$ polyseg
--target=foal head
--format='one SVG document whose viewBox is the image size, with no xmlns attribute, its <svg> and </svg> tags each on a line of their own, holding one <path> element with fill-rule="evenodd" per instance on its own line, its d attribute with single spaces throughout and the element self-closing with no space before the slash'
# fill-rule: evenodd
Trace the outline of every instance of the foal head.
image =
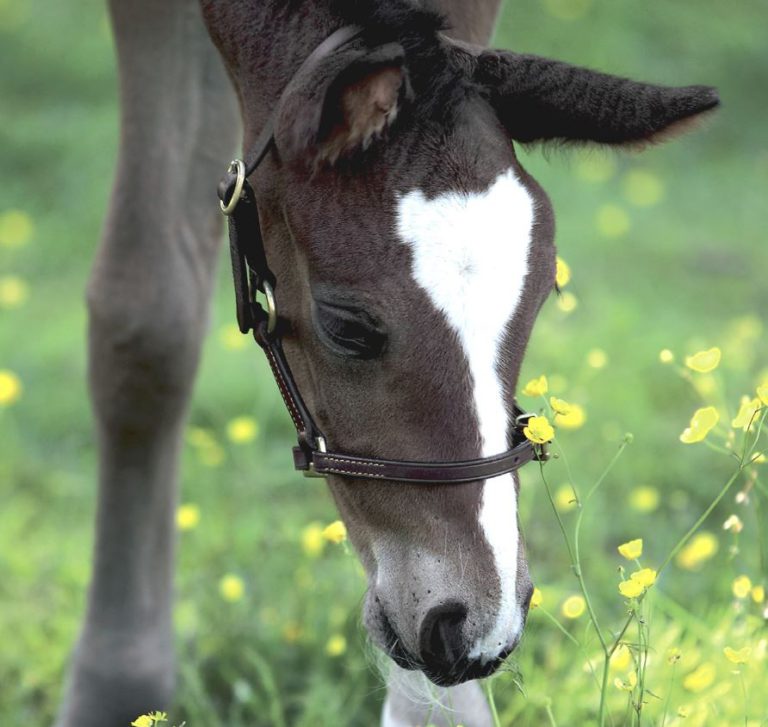
<svg viewBox="0 0 768 727">
<path fill-rule="evenodd" d="M 459 45 L 442 35 L 437 17 L 399 3 L 375 11 L 366 17 L 327 17 L 312 31 L 294 24 L 296 47 L 274 52 L 300 60 L 323 38 L 322 28 L 363 21 L 365 35 L 292 78 L 277 110 L 274 151 L 253 178 L 280 312 L 292 322 L 285 349 L 306 402 L 333 447 L 361 456 L 427 461 L 473 459 L 506 451 L 514 423 L 511 413 L 520 365 L 536 314 L 556 283 L 553 215 L 546 194 L 518 163 L 513 142 L 571 141 L 630 146 L 652 141 L 718 104 L 714 90 L 704 87 L 666 88 L 636 83 L 544 59 Z M 364 619 L 372 638 L 403 666 L 420 669 L 438 683 L 451 684 L 491 673 L 520 639 L 532 590 L 517 518 L 517 479 L 512 474 L 466 484 L 430 485 L 331 477 L 328 482 L 370 579 Z M 247 28 L 251 3 L 205 3 L 207 19 L 240 92 L 248 147 L 264 122 L 264 103 L 275 103 L 274 81 L 257 80 L 264 66 Z"/>
</svg>

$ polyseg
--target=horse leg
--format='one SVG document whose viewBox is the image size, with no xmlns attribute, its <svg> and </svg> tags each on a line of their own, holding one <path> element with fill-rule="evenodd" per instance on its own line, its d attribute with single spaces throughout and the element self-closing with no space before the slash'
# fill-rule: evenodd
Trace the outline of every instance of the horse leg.
<svg viewBox="0 0 768 727">
<path fill-rule="evenodd" d="M 141 713 L 167 706 L 174 686 L 172 610 L 177 462 L 187 406 L 206 325 L 218 240 L 222 229 L 214 188 L 240 136 L 239 112 L 230 82 L 204 28 L 197 0 L 109 0 L 117 48 L 121 97 L 121 135 L 118 165 L 109 212 L 89 284 L 89 381 L 99 448 L 99 493 L 93 573 L 84 625 L 74 653 L 64 699 L 57 722 L 58 727 L 125 727 Z"/>
<path fill-rule="evenodd" d="M 459 724 L 465 727 L 489 727 L 493 724 L 490 710 L 478 682 L 470 681 L 455 687 L 446 688 L 433 686 L 421 673 L 408 671 L 392 666 L 387 684 L 387 696 L 382 712 L 381 727 L 417 727 L 427 725 L 438 727 L 452 727 Z"/>
</svg>

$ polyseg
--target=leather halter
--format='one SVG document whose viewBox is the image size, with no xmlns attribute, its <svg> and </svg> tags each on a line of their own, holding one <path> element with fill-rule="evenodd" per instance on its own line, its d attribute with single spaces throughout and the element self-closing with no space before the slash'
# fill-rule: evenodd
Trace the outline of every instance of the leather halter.
<svg viewBox="0 0 768 727">
<path fill-rule="evenodd" d="M 281 338 L 287 326 L 277 315 L 274 293 L 277 282 L 267 262 L 254 192 L 247 179 L 259 166 L 274 144 L 274 113 L 266 124 L 246 161 L 234 160 L 218 187 L 222 211 L 228 216 L 230 247 L 239 328 L 244 335 L 253 329 L 254 338 L 264 351 L 298 435 L 298 444 L 293 450 L 295 468 L 308 476 L 338 475 L 355 478 L 430 484 L 463 483 L 487 479 L 515 471 L 531 460 L 547 458 L 546 445 L 535 445 L 524 436 L 523 429 L 530 416 L 514 405 L 513 447 L 504 453 L 474 460 L 435 462 L 389 460 L 327 451 L 325 438 L 310 414 L 299 392 L 284 353 Z M 363 28 L 347 26 L 336 31 L 319 45 L 304 61 L 299 72 L 305 71 L 363 34 Z M 257 290 L 266 297 L 266 311 L 256 299 Z"/>
</svg>

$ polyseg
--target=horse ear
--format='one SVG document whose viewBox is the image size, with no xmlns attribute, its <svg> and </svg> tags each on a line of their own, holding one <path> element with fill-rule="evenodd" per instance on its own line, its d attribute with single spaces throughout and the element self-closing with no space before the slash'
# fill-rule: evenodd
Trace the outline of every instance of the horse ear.
<svg viewBox="0 0 768 727">
<path fill-rule="evenodd" d="M 352 49 L 338 52 L 316 66 L 293 78 L 282 97 L 276 120 L 275 136 L 278 149 L 285 158 L 296 160 L 304 157 L 311 163 L 335 163 L 339 158 L 367 148 L 394 120 L 404 97 L 408 94 L 409 87 L 403 47 L 396 43 L 390 43 L 374 49 Z"/>
<path fill-rule="evenodd" d="M 599 143 L 613 145 L 637 145 L 662 140 L 686 130 L 698 117 L 720 105 L 716 89 L 706 86 L 668 87 L 642 83 L 535 56 L 499 51 L 484 51 L 475 56 L 474 80 L 489 92 L 491 102 L 512 138 L 524 143 L 551 140 Z"/>
</svg>

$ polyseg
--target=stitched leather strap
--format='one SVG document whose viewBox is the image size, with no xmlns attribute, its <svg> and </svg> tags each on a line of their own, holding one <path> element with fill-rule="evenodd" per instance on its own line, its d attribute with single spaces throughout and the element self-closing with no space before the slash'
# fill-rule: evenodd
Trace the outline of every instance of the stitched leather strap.
<svg viewBox="0 0 768 727">
<path fill-rule="evenodd" d="M 366 459 L 338 453 L 313 452 L 313 471 L 320 476 L 329 474 L 370 479 L 377 479 L 398 482 L 444 484 L 454 484 L 479 481 L 515 471 L 538 456 L 537 452 L 530 442 L 522 441 L 512 449 L 497 456 L 473 460 L 445 462 L 429 462 L 371 459 Z"/>
</svg>

